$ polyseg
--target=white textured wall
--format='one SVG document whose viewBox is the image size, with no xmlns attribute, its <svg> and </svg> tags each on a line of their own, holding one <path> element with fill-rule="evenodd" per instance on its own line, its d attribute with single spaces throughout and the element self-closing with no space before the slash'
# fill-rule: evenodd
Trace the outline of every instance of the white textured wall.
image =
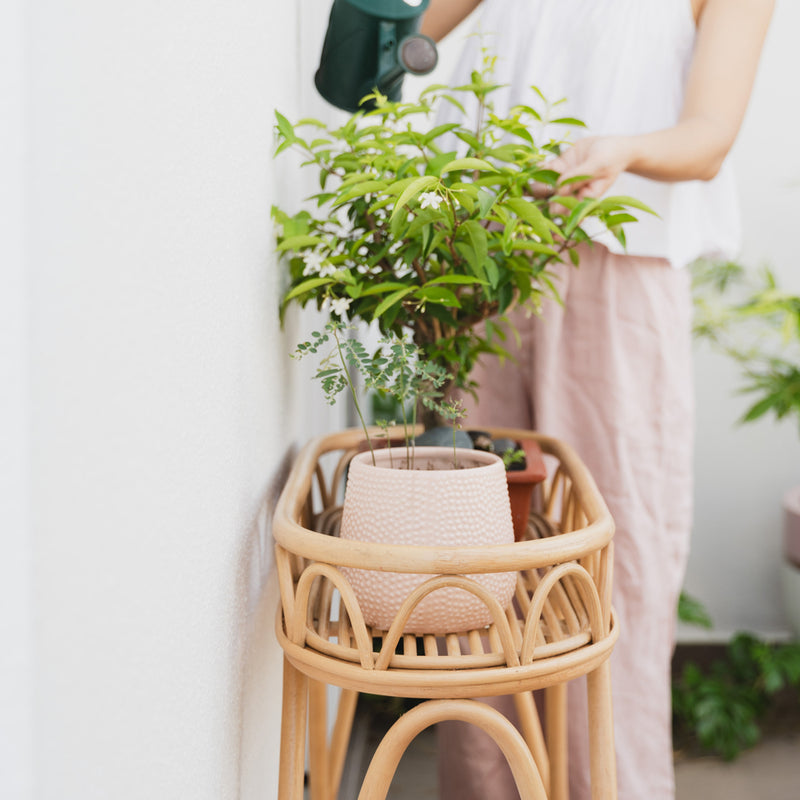
<svg viewBox="0 0 800 800">
<path fill-rule="evenodd" d="M 738 383 L 736 368 L 725 359 L 699 346 L 696 353 L 697 425 L 695 515 L 693 546 L 686 582 L 687 590 L 705 603 L 717 626 L 711 634 L 695 629 L 682 630 L 682 638 L 725 638 L 738 629 L 749 629 L 766 635 L 786 633 L 777 576 L 781 559 L 781 496 L 786 489 L 800 482 L 800 436 L 793 421 L 778 425 L 768 421 L 741 427 L 734 425 L 747 405 L 744 398 L 734 396 Z M 737 174 L 744 222 L 743 262 L 754 267 L 769 262 L 786 286 L 800 293 L 800 273 L 794 240 L 800 206 L 800 152 L 795 142 L 800 123 L 800 90 L 797 83 L 798 64 L 795 32 L 800 28 L 800 4 L 784 0 L 778 3 L 747 117 L 732 156 Z M 434 75 L 405 81 L 408 97 L 429 83 L 448 82 L 455 56 L 471 26 L 469 22 L 440 45 L 440 65 Z"/>
<path fill-rule="evenodd" d="M 93 1 L 11 0 L 0 16 L 4 121 L 0 152 L 3 237 L 0 244 L 3 380 L 0 432 L 2 436 L 2 649 L 0 795 L 5 800 L 128 800 L 134 798 L 276 798 L 280 708 L 280 654 L 272 634 L 275 594 L 270 578 L 269 514 L 287 453 L 305 416 L 287 352 L 293 344 L 277 324 L 277 276 L 269 227 L 269 206 L 287 191 L 290 178 L 271 163 L 273 107 L 299 108 L 301 6 L 276 0 L 222 3 L 211 0 L 124 4 Z"/>
</svg>

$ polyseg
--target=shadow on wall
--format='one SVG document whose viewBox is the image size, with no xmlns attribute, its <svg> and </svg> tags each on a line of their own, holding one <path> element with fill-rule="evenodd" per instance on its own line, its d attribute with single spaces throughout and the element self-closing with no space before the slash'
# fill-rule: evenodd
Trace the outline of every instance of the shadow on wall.
<svg viewBox="0 0 800 800">
<path fill-rule="evenodd" d="M 243 542 L 239 560 L 237 596 L 245 600 L 245 612 L 248 618 L 252 615 L 258 606 L 274 562 L 273 558 L 271 528 L 273 515 L 279 498 L 297 454 L 297 446 L 293 442 L 285 451 L 265 490 L 257 511 Z"/>
<path fill-rule="evenodd" d="M 297 454 L 297 447 L 293 444 L 287 448 L 271 477 L 253 520 L 243 541 L 238 570 L 237 589 L 240 641 L 237 645 L 239 650 L 240 720 L 239 760 L 240 768 L 238 797 L 242 800 L 255 800 L 266 797 L 277 797 L 277 757 L 280 737 L 281 681 L 277 677 L 282 675 L 282 654 L 274 634 L 274 618 L 278 604 L 278 581 L 273 565 L 271 525 L 276 504 Z"/>
</svg>

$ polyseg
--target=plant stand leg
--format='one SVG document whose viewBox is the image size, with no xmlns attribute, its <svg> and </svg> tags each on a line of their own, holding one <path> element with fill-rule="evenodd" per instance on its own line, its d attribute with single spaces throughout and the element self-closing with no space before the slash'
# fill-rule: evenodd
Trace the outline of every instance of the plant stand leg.
<svg viewBox="0 0 800 800">
<path fill-rule="evenodd" d="M 278 800 L 303 800 L 304 785 L 306 728 L 308 685 L 307 677 L 294 668 L 288 659 L 284 658 L 283 687 L 283 697 Z"/>
<path fill-rule="evenodd" d="M 547 688 L 545 692 L 545 712 L 547 739 L 550 762 L 550 800 L 568 800 L 569 796 L 568 773 L 568 754 L 566 710 L 567 702 L 567 683 L 559 683 Z"/>
<path fill-rule="evenodd" d="M 528 691 L 514 695 L 514 701 L 520 725 L 520 729 L 527 744 L 534 758 L 545 788 L 550 796 L 550 767 L 549 758 L 538 713 L 532 692 Z"/>
<path fill-rule="evenodd" d="M 309 784 L 311 800 L 331 800 L 329 774 L 329 757 L 327 738 L 327 685 L 315 680 L 308 680 L 309 707 L 308 720 L 309 765 Z"/>
<path fill-rule="evenodd" d="M 359 692 L 352 690 L 342 690 L 330 747 L 329 758 L 331 797 L 337 798 L 344 768 Z"/>
<path fill-rule="evenodd" d="M 588 716 L 590 756 L 590 769 L 592 788 L 592 800 L 617 800 L 616 767 L 612 708 L 610 664 L 607 659 L 595 670 L 587 675 Z"/>
</svg>

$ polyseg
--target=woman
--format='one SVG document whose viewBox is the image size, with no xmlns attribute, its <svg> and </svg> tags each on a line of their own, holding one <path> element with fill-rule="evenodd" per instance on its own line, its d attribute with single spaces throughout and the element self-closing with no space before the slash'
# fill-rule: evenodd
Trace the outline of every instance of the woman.
<svg viewBox="0 0 800 800">
<path fill-rule="evenodd" d="M 534 82 L 550 100 L 566 98 L 557 115 L 583 118 L 589 133 L 551 162 L 563 179 L 586 175 L 558 191 L 599 198 L 610 189 L 646 201 L 660 215 L 629 226 L 626 251 L 613 240 L 582 249 L 580 266 L 556 269 L 564 305 L 546 303 L 541 318 L 515 314 L 521 338 L 514 365 L 487 361 L 478 366 L 479 402 L 468 409 L 470 424 L 532 427 L 575 445 L 597 482 L 616 521 L 614 603 L 622 630 L 612 661 L 619 800 L 667 800 L 674 797 L 671 739 L 670 665 L 676 604 L 687 560 L 691 509 L 692 406 L 689 281 L 684 266 L 701 255 L 734 255 L 740 240 L 734 190 L 725 160 L 744 115 L 773 7 L 773 0 L 485 0 L 479 30 L 485 35 L 469 38 L 454 80 L 463 82 L 479 64 L 481 45 L 498 54 L 495 79 L 507 87 L 495 95 L 498 108 L 537 100 L 528 86 Z M 443 798 L 507 800 L 518 795 L 500 753 L 482 732 L 456 722 L 440 726 L 440 783 Z M 569 713 L 579 721 L 570 726 L 570 798 L 590 798 L 583 688 L 570 685 Z M 477 7 L 481 0 L 431 0 L 422 31 L 439 40 Z M 511 704 L 501 697 L 498 705 L 511 716 Z"/>
</svg>

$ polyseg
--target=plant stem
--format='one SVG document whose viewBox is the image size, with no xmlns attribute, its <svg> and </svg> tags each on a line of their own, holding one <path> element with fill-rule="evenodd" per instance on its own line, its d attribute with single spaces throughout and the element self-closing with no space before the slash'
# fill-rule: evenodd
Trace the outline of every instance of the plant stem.
<svg viewBox="0 0 800 800">
<path fill-rule="evenodd" d="M 359 403 L 356 390 L 353 384 L 343 353 L 341 342 L 339 338 L 338 333 L 334 327 L 332 332 L 337 345 L 337 349 L 342 366 L 343 372 L 352 396 L 355 408 L 365 435 L 371 456 L 373 467 L 376 463 L 375 454 L 369 434 Z"/>
<path fill-rule="evenodd" d="M 409 438 L 408 417 L 405 405 L 406 390 L 405 383 L 405 369 L 407 362 L 407 355 L 405 347 L 405 340 L 401 338 L 400 343 L 402 357 L 399 370 L 400 390 L 400 399 L 401 413 L 403 421 L 404 437 L 406 448 L 406 467 L 412 469 L 413 467 L 413 462 L 410 449 Z"/>
</svg>

